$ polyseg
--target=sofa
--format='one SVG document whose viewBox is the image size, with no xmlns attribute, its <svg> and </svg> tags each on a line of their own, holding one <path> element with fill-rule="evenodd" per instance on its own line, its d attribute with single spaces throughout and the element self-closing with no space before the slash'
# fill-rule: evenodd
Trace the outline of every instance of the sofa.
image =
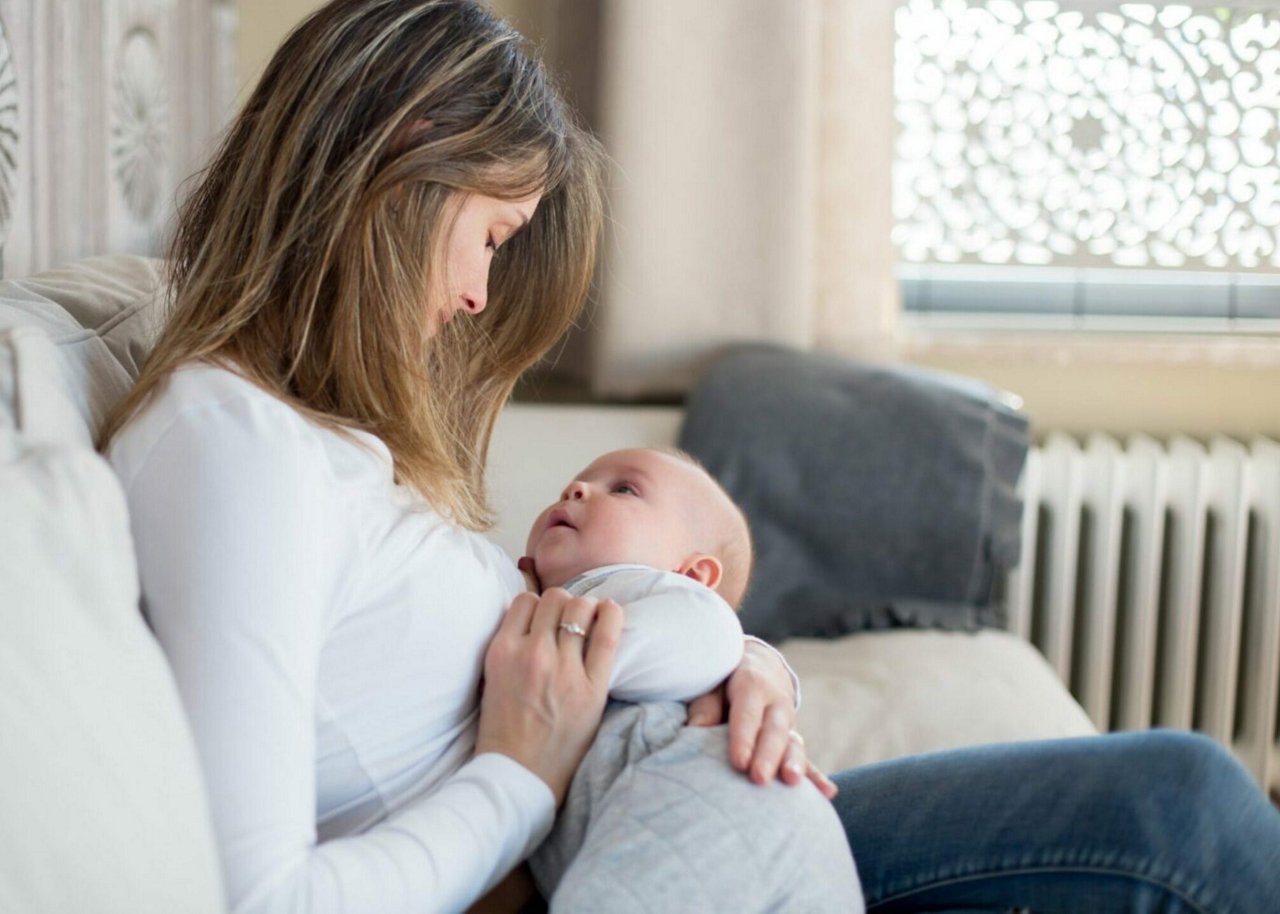
<svg viewBox="0 0 1280 914">
<path fill-rule="evenodd" d="M 215 912 L 225 908 L 199 764 L 166 662 L 138 611 L 139 590 L 124 499 L 111 470 L 92 447 L 94 431 L 137 374 L 160 318 L 160 262 L 125 256 L 88 259 L 29 278 L 0 282 L 0 627 L 0 912 Z M 792 638 L 779 646 L 804 683 L 798 726 L 817 765 L 830 771 L 916 753 L 987 742 L 1074 736 L 1095 732 L 1089 720 L 1033 647 L 1003 630 L 988 628 L 973 632 L 901 629 L 833 638 Z M 499 521 L 493 536 L 517 556 L 531 518 L 576 470 L 602 451 L 624 446 L 675 443 L 683 414 L 679 407 L 513 403 L 504 411 L 491 446 L 490 475 Z"/>
</svg>

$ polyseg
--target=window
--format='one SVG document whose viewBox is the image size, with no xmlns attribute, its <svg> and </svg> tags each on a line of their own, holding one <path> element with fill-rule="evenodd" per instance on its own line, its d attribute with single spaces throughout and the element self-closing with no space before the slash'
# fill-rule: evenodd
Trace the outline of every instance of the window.
<svg viewBox="0 0 1280 914">
<path fill-rule="evenodd" d="M 1280 333 L 1280 5 L 1240 7 L 993 0 L 903 0 L 896 13 L 895 88 L 899 129 L 894 178 L 895 239 L 906 311 L 917 314 L 978 314 L 1080 328 L 1108 328 L 1158 319 L 1158 328 Z"/>
</svg>

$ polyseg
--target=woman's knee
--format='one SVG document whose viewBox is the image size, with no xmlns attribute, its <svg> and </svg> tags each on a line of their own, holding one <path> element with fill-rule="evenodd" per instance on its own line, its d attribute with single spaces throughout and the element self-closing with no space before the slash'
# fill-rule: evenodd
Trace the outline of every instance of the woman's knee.
<svg viewBox="0 0 1280 914">
<path fill-rule="evenodd" d="M 1133 774 L 1141 780 L 1148 797 L 1161 796 L 1183 807 L 1191 806 L 1203 809 L 1220 808 L 1221 801 L 1230 795 L 1256 792 L 1256 786 L 1245 769 L 1224 746 L 1209 737 L 1199 733 L 1169 730 L 1157 730 L 1132 736 L 1136 749 L 1124 759 L 1125 764 L 1133 766 Z"/>
<path fill-rule="evenodd" d="M 1149 756 L 1153 765 L 1171 770 L 1183 783 L 1208 781 L 1227 776 L 1234 777 L 1245 772 L 1239 763 L 1223 745 L 1202 733 L 1162 729 L 1149 732 L 1146 736 L 1145 754 Z"/>
</svg>

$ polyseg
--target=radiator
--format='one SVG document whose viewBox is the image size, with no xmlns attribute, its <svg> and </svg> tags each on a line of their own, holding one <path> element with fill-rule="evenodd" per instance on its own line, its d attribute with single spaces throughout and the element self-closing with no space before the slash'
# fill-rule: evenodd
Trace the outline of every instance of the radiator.
<svg viewBox="0 0 1280 914">
<path fill-rule="evenodd" d="M 1006 583 L 1010 628 L 1038 647 L 1101 730 L 1130 730 L 1164 726 L 1201 731 L 1226 744 L 1272 795 L 1280 794 L 1280 444 L 1262 437 L 1246 444 L 1217 437 L 1206 446 L 1183 436 L 1162 443 L 1141 435 L 1122 441 L 1095 434 L 1083 442 L 1055 433 L 1031 452 L 1020 484 L 1024 499 L 1022 563 Z"/>
</svg>

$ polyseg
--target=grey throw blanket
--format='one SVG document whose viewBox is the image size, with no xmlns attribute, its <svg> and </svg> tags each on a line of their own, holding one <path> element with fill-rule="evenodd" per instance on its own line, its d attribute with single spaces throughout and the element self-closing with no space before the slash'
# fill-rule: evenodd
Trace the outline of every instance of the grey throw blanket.
<svg viewBox="0 0 1280 914">
<path fill-rule="evenodd" d="M 774 641 L 791 636 L 832 636 L 870 628 L 918 626 L 964 629 L 1000 624 L 1000 608 L 993 603 L 1002 574 L 1018 562 L 1021 504 L 1015 489 L 1028 445 L 1028 421 L 989 387 L 976 381 L 911 367 L 866 364 L 832 356 L 755 345 L 737 350 L 708 371 L 689 401 L 679 444 L 707 466 L 750 517 L 758 561 L 741 616 L 746 631 Z"/>
<path fill-rule="evenodd" d="M 756 785 L 728 765 L 727 727 L 702 728 L 684 727 L 687 710 L 680 702 L 638 704 L 612 703 L 591 750 L 579 768 L 551 835 L 529 860 L 534 877 L 553 914 L 703 914 L 714 911 L 859 914 L 865 907 L 844 829 L 830 803 L 810 783 Z"/>
</svg>

